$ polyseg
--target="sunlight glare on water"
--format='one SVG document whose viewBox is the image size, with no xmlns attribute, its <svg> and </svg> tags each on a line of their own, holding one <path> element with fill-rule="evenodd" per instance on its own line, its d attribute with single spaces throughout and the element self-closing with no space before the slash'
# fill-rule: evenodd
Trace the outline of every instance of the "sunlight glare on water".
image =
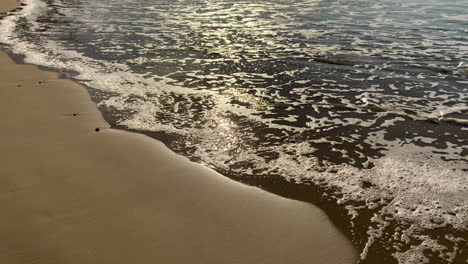
<svg viewBox="0 0 468 264">
<path fill-rule="evenodd" d="M 55 68 L 89 86 L 101 109 L 114 127 L 130 129 L 149 134 L 163 141 L 172 149 L 238 180 L 248 183 L 268 179 L 324 187 L 326 196 L 347 209 L 355 236 L 363 228 L 362 258 L 372 257 L 375 247 L 382 246 L 400 263 L 422 263 L 431 258 L 451 263 L 466 245 L 460 240 L 467 230 L 468 206 L 468 68 L 464 66 L 468 64 L 468 2 L 461 0 L 450 1 L 422 0 L 403 1 L 378 0 L 291 1 L 187 0 L 172 1 L 142 0 L 99 1 L 95 0 L 27 0 L 28 6 L 2 21 L 0 41 L 8 44 L 14 53 L 25 55 L 25 61 Z M 434 233 L 436 229 L 449 231 L 443 235 Z M 429 257 L 424 251 L 435 252 Z"/>
</svg>

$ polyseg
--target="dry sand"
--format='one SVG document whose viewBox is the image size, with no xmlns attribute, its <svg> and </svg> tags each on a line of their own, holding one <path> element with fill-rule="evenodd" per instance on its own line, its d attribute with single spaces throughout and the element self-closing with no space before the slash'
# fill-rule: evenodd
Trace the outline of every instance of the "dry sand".
<svg viewBox="0 0 468 264">
<path fill-rule="evenodd" d="M 353 263 L 358 257 L 352 245 L 332 224 L 324 213 L 312 205 L 278 197 L 258 189 L 237 183 L 171 152 L 161 143 L 142 135 L 110 129 L 85 89 L 72 81 L 59 79 L 58 74 L 40 70 L 36 66 L 15 64 L 5 53 L 0 52 L 0 256 L 0 263 L 10 264 L 41 263 L 53 264 L 76 263 L 82 264 L 95 263 L 217 263 Z M 0 12 L 13 7 L 16 0 L 1 0 Z"/>
<path fill-rule="evenodd" d="M 0 13 L 8 12 L 8 11 L 12 10 L 17 7 L 20 3 L 20 1 L 18 0 L 1 0 L 0 7 Z"/>
</svg>

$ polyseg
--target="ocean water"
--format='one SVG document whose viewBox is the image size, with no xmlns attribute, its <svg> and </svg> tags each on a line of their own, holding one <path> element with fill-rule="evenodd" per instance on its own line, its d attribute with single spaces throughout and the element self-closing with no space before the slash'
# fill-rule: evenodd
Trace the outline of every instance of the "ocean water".
<svg viewBox="0 0 468 264">
<path fill-rule="evenodd" d="M 468 66 L 468 1 L 464 0 L 288 0 L 172 0 L 25 0 L 22 8 L 8 14 L 0 21 L 0 41 L 12 53 L 24 56 L 24 61 L 52 68 L 88 86 L 93 97 L 109 122 L 115 127 L 144 133 L 163 141 L 173 150 L 217 170 L 228 177 L 267 189 L 266 185 L 290 186 L 281 194 L 295 198 L 296 186 L 310 186 L 311 196 L 300 199 L 320 205 L 325 200 L 333 203 L 331 211 L 343 209 L 346 215 L 342 227 L 362 252 L 359 263 L 446 263 L 467 263 L 468 253 Z"/>
</svg>

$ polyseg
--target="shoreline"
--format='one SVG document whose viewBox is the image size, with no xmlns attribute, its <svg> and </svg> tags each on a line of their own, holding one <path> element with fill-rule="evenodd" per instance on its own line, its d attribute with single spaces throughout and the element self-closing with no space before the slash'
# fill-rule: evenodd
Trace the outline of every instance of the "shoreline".
<svg viewBox="0 0 468 264">
<path fill-rule="evenodd" d="M 333 224 L 323 211 L 310 204 L 282 198 L 262 190 L 235 182 L 201 165 L 193 163 L 169 150 L 162 143 L 143 135 L 110 128 L 85 88 L 70 80 L 59 79 L 58 73 L 41 70 L 35 65 L 17 64 L 4 52 L 0 51 L 1 110 L 3 114 L 0 147 L 4 150 L 0 156 L 5 165 L 1 169 L 1 203 L 5 224 L 0 229 L 2 237 L 0 260 L 6 263 L 116 263 L 165 261 L 163 263 L 226 263 L 230 262 L 249 263 L 309 263 L 314 260 L 320 263 L 355 263 L 358 257 L 355 248 Z M 15 8 L 15 0 L 0 3 L 0 13 Z"/>
</svg>

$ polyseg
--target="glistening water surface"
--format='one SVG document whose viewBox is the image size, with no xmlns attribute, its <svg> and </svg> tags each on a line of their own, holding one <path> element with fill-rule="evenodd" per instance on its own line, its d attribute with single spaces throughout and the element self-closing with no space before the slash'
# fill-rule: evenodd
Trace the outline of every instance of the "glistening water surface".
<svg viewBox="0 0 468 264">
<path fill-rule="evenodd" d="M 463 263 L 468 257 L 468 76 L 468 1 L 401 0 L 334 0 L 328 1 L 284 0 L 193 0 L 166 1 L 158 0 L 27 0 L 24 8 L 4 17 L 0 27 L 0 42 L 7 44 L 13 53 L 24 55 L 27 62 L 55 68 L 88 85 L 112 126 L 144 132 L 162 140 L 174 150 L 237 180 L 273 190 L 289 189 L 277 192 L 319 204 L 332 201 L 335 207 L 345 209 L 348 215 L 344 229 L 362 251 L 360 263 L 370 263 L 382 260 L 386 263 Z M 310 198 L 294 192 L 310 187 Z"/>
</svg>

